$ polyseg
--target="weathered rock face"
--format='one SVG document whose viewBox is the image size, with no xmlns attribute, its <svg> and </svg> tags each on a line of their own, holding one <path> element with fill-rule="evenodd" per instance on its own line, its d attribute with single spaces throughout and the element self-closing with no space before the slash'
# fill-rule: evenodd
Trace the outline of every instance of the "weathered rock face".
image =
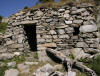
<svg viewBox="0 0 100 76">
<path fill-rule="evenodd" d="M 5 36 L 5 43 L 2 48 L 5 47 L 7 47 L 3 49 L 7 52 L 16 52 L 20 51 L 21 52 L 26 51 L 30 49 L 30 47 L 35 47 L 39 51 L 42 53 L 43 50 L 44 52 L 47 47 L 56 48 L 59 50 L 63 50 L 75 48 L 83 48 L 94 49 L 95 47 L 95 51 L 97 49 L 99 42 L 97 39 L 97 29 L 96 25 L 92 24 L 91 21 L 95 21 L 95 17 L 93 15 L 93 9 L 94 7 L 92 5 L 83 3 L 76 6 L 74 5 L 71 6 L 65 5 L 61 7 L 56 8 L 56 11 L 54 8 L 50 8 L 34 9 L 26 12 L 22 11 L 20 11 L 14 15 L 10 17 L 8 29 L 7 29 L 4 38 Z M 46 55 L 42 54 L 40 55 L 39 53 L 39 55 L 41 61 L 43 57 L 44 59 Z M 34 28 L 29 28 L 29 26 L 31 27 L 34 26 Z M 34 43 L 36 43 L 36 46 L 33 46 Z M 2 50 L 1 49 L 0 52 L 2 52 L 3 48 Z M 30 25 L 28 26 L 26 25 Z M 25 29 L 26 28 L 28 29 Z M 34 52 L 34 49 L 33 50 Z"/>
</svg>

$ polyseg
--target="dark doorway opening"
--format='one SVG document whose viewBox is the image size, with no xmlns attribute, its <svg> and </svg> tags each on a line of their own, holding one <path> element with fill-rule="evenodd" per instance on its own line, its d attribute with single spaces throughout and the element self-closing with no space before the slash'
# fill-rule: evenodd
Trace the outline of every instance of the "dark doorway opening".
<svg viewBox="0 0 100 76">
<path fill-rule="evenodd" d="M 79 32 L 79 27 L 74 27 L 74 30 L 73 35 L 78 35 L 80 31 Z"/>
<path fill-rule="evenodd" d="M 35 24 L 29 25 L 31 24 L 27 25 L 24 25 L 24 30 L 26 34 L 29 46 L 30 46 L 30 50 L 33 51 L 37 51 L 37 44 L 36 31 L 36 25 Z"/>
</svg>

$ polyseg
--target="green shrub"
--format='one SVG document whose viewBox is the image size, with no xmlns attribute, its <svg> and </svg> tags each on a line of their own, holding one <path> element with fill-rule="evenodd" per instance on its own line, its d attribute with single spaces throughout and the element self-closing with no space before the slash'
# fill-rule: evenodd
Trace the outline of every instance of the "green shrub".
<svg viewBox="0 0 100 76">
<path fill-rule="evenodd" d="M 79 60 L 81 61 L 87 66 L 96 72 L 97 75 L 100 76 L 100 55 L 95 58 L 93 59 L 86 59 L 88 60 L 84 59 Z"/>
<path fill-rule="evenodd" d="M 91 68 L 96 72 L 98 76 L 100 76 L 100 55 L 95 59 L 94 59 L 91 65 L 93 66 Z"/>
<path fill-rule="evenodd" d="M 8 68 L 7 66 L 3 66 L 1 67 L 0 68 L 0 76 L 4 76 L 5 72 Z"/>
<path fill-rule="evenodd" d="M 72 54 L 73 53 L 69 54 L 69 56 L 71 59 L 75 59 L 74 55 Z"/>
<path fill-rule="evenodd" d="M 0 23 L 0 31 L 1 33 L 5 33 L 5 31 L 7 27 L 8 23 Z"/>
</svg>

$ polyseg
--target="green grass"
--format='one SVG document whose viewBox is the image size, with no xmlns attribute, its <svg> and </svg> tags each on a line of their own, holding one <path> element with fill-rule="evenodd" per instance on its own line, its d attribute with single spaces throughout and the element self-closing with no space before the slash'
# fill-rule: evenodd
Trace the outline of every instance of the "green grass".
<svg viewBox="0 0 100 76">
<path fill-rule="evenodd" d="M 87 66 L 96 72 L 97 75 L 100 76 L 100 55 L 98 56 L 96 58 L 92 59 L 85 60 L 87 59 L 81 59 L 82 62 Z"/>
<path fill-rule="evenodd" d="M 0 23 L 0 31 L 1 33 L 5 33 L 5 31 L 8 25 L 8 23 Z"/>
<path fill-rule="evenodd" d="M 74 55 L 72 54 L 73 53 L 69 54 L 69 56 L 71 59 L 75 59 Z"/>
<path fill-rule="evenodd" d="M 7 66 L 3 66 L 1 67 L 0 68 L 0 76 L 4 76 L 5 72 L 8 68 Z"/>
<path fill-rule="evenodd" d="M 37 59 L 38 59 L 38 55 L 37 51 L 35 52 L 34 53 L 34 58 Z"/>
</svg>

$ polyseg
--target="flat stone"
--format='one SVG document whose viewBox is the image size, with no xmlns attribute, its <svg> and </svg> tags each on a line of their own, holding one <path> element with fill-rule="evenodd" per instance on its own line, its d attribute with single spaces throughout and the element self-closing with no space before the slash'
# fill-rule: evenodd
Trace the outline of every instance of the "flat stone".
<svg viewBox="0 0 100 76">
<path fill-rule="evenodd" d="M 73 23 L 75 23 L 79 24 L 83 22 L 83 20 L 74 20 Z"/>
<path fill-rule="evenodd" d="M 3 76 L 18 76 L 19 75 L 19 71 L 16 69 L 10 69 L 5 71 L 5 75 Z"/>
<path fill-rule="evenodd" d="M 81 28 L 79 29 L 81 33 L 82 32 L 84 33 L 88 32 L 92 32 L 97 31 L 97 26 L 95 25 L 84 25 L 79 27 Z"/>
<path fill-rule="evenodd" d="M 64 38 L 69 39 L 70 38 L 69 35 L 65 34 L 67 35 L 58 35 L 59 38 Z"/>
<path fill-rule="evenodd" d="M 35 20 L 31 21 L 23 21 L 19 24 L 31 24 L 38 23 L 38 20 Z"/>
<path fill-rule="evenodd" d="M 88 47 L 88 45 L 84 42 L 78 42 L 76 45 L 76 47 L 82 48 L 83 47 Z"/>
<path fill-rule="evenodd" d="M 74 32 L 74 28 L 72 27 L 67 27 L 69 28 L 65 28 L 65 32 L 68 33 L 73 33 Z"/>
<path fill-rule="evenodd" d="M 46 19 L 46 22 L 50 22 L 54 19 Z"/>
<path fill-rule="evenodd" d="M 80 12 L 86 11 L 86 9 L 84 8 L 80 8 L 82 9 L 78 9 L 75 11 Z"/>
<path fill-rule="evenodd" d="M 41 44 L 41 46 L 46 47 L 57 47 L 56 43 L 44 43 L 46 44 Z"/>
<path fill-rule="evenodd" d="M 37 39 L 37 42 L 40 43 L 44 43 L 45 41 L 45 39 L 44 39 L 40 38 L 42 39 Z"/>
<path fill-rule="evenodd" d="M 53 66 L 49 64 L 47 64 L 42 67 L 38 69 L 37 70 L 37 71 L 33 73 L 33 76 L 36 75 L 34 76 L 49 76 L 49 74 L 53 73 L 55 70 Z M 41 74 L 42 75 L 40 75 L 40 74 Z"/>
<path fill-rule="evenodd" d="M 9 45 L 14 43 L 14 41 L 6 41 L 6 45 Z"/>
<path fill-rule="evenodd" d="M 38 65 L 38 62 L 27 62 L 26 60 L 25 64 L 28 65 Z"/>
<path fill-rule="evenodd" d="M 4 53 L 0 55 L 0 60 L 4 60 L 13 58 L 15 55 L 10 53 Z"/>
<path fill-rule="evenodd" d="M 72 24 L 72 21 L 65 21 L 66 24 Z"/>
<path fill-rule="evenodd" d="M 60 9 L 57 11 L 62 12 L 66 11 L 64 10 L 66 9 Z"/>
</svg>

